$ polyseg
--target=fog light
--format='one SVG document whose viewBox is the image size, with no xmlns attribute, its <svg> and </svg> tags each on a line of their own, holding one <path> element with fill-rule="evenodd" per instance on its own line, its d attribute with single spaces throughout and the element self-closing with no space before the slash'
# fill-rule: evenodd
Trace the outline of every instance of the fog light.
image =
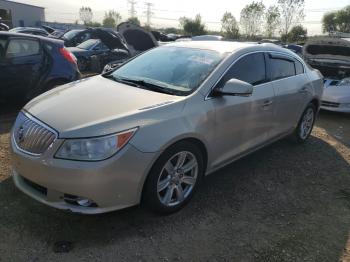
<svg viewBox="0 0 350 262">
<path fill-rule="evenodd" d="M 87 207 L 95 207 L 97 206 L 96 203 L 95 203 L 92 201 L 88 199 L 80 199 L 76 201 L 78 205 L 79 204 L 80 206 Z"/>
</svg>

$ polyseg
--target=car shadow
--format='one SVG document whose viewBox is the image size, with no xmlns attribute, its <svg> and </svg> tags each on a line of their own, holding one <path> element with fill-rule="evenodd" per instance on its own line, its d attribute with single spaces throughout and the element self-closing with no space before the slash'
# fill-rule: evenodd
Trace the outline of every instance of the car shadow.
<svg viewBox="0 0 350 262">
<path fill-rule="evenodd" d="M 309 141 L 302 145 L 294 145 L 286 140 L 282 140 L 226 167 L 205 178 L 192 201 L 180 212 L 167 216 L 158 216 L 139 206 L 102 215 L 82 215 L 65 212 L 42 205 L 18 191 L 9 178 L 0 183 L 0 235 L 6 235 L 7 240 L 0 245 L 0 252 L 4 260 L 12 258 L 34 260 L 57 260 L 64 258 L 53 251 L 56 241 L 67 241 L 73 244 L 72 252 L 63 257 L 67 259 L 108 260 L 153 260 L 189 260 L 274 261 L 334 261 L 339 259 L 346 242 L 350 227 L 350 189 L 349 162 L 333 147 L 319 138 L 311 137 Z"/>
<path fill-rule="evenodd" d="M 0 135 L 8 133 L 11 129 L 17 115 L 20 110 L 23 106 L 23 102 L 15 102 L 10 101 L 6 102 L 0 102 Z"/>
</svg>

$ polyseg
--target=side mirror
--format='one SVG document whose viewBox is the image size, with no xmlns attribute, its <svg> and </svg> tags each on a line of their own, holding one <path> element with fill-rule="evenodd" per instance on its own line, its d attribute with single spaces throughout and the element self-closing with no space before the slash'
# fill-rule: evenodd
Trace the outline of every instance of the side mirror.
<svg viewBox="0 0 350 262">
<path fill-rule="evenodd" d="M 236 79 L 232 79 L 228 80 L 222 88 L 214 90 L 214 94 L 217 96 L 250 96 L 253 92 L 253 86 L 250 84 L 246 82 Z"/>
</svg>

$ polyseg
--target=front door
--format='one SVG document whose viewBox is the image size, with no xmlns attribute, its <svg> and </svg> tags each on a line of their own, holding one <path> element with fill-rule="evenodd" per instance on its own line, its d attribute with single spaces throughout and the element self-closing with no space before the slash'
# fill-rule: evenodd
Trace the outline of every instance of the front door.
<svg viewBox="0 0 350 262">
<path fill-rule="evenodd" d="M 274 104 L 274 91 L 271 83 L 267 81 L 265 56 L 263 52 L 246 55 L 234 63 L 218 84 L 217 89 L 223 85 L 230 79 L 235 78 L 249 83 L 254 86 L 253 94 L 247 97 L 241 96 L 228 96 L 216 97 L 211 100 L 216 110 L 216 120 L 215 129 L 216 127 L 215 154 L 216 158 L 213 163 L 214 167 L 220 165 L 245 152 L 258 146 L 267 141 L 271 137 L 272 121 L 271 122 Z"/>
</svg>

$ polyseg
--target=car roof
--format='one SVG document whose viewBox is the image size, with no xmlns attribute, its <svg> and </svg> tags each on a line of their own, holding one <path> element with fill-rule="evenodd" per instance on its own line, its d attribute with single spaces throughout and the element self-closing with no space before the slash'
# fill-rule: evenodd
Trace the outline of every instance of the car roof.
<svg viewBox="0 0 350 262">
<path fill-rule="evenodd" d="M 250 52 L 259 51 L 272 51 L 281 52 L 295 56 L 293 52 L 274 44 L 268 43 L 244 42 L 222 41 L 187 41 L 183 42 L 176 42 L 165 45 L 166 46 L 182 47 L 189 48 L 193 48 L 211 50 L 216 51 L 222 53 L 231 53 L 235 52 L 239 50 L 246 49 Z"/>
<path fill-rule="evenodd" d="M 34 35 L 19 33 L 5 31 L 1 31 L 0 34 L 0 36 L 15 37 L 27 38 L 38 39 L 42 41 L 59 44 L 63 45 L 63 41 L 58 39 L 45 37 L 44 36 Z"/>
</svg>

